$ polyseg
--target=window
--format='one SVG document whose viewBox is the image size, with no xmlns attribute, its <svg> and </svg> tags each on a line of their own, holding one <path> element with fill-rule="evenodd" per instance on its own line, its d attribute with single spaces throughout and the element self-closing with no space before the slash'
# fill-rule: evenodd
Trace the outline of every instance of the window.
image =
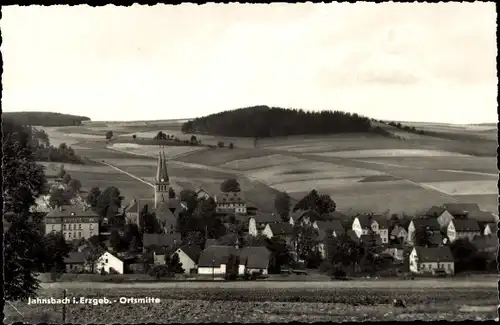
<svg viewBox="0 0 500 325">
<path fill-rule="evenodd" d="M 65 231 L 63 234 L 64 237 L 67 237 L 67 233 Z"/>
<path fill-rule="evenodd" d="M 73 232 L 73 237 L 76 238 L 77 238 L 77 233 L 75 232 Z"/>
<path fill-rule="evenodd" d="M 63 230 L 66 230 L 67 229 L 67 225 L 65 223 L 63 226 Z"/>
<path fill-rule="evenodd" d="M 451 264 L 448 264 L 447 266 L 448 270 L 451 270 Z"/>
<path fill-rule="evenodd" d="M 92 230 L 93 230 L 93 224 L 91 224 L 93 223 L 89 224 L 89 229 Z"/>
<path fill-rule="evenodd" d="M 68 238 L 71 238 L 71 232 L 68 232 Z"/>
<path fill-rule="evenodd" d="M 108 259 L 105 259 L 105 263 L 108 263 Z"/>
<path fill-rule="evenodd" d="M 82 230 L 82 224 L 79 224 L 78 227 L 79 230 Z"/>
<path fill-rule="evenodd" d="M 93 236 L 93 232 L 91 231 L 90 230 L 89 237 L 92 237 Z"/>
<path fill-rule="evenodd" d="M 68 230 L 72 230 L 72 225 L 70 224 L 68 224 Z"/>
<path fill-rule="evenodd" d="M 54 232 L 55 229 L 55 225 L 52 225 L 52 229 Z"/>
<path fill-rule="evenodd" d="M 80 232 L 78 232 L 78 238 L 81 238 L 82 237 L 82 233 Z"/>
</svg>

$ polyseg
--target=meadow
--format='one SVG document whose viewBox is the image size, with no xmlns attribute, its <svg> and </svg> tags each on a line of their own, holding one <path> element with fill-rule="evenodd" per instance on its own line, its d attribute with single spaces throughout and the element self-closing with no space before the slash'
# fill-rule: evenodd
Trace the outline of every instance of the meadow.
<svg viewBox="0 0 500 325">
<path fill-rule="evenodd" d="M 187 283 L 157 283 L 147 287 L 105 289 L 101 288 L 69 288 L 67 297 L 106 298 L 111 302 L 107 305 L 77 304 L 66 305 L 66 322 L 77 323 L 195 322 L 272 322 L 309 321 L 418 320 L 463 320 L 467 319 L 480 320 L 494 319 L 497 315 L 496 307 L 498 297 L 494 282 L 435 281 L 366 281 L 294 283 L 277 282 Z M 42 322 L 62 322 L 62 305 L 30 305 L 17 301 L 14 305 L 24 317 L 14 312 L 10 306 L 6 308 L 7 321 Z M 118 297 L 152 297 L 161 299 L 159 303 L 121 304 Z M 62 288 L 40 289 L 39 297 L 62 297 Z M 393 299 L 403 299 L 406 303 L 406 307 L 400 308 L 392 306 Z"/>
</svg>

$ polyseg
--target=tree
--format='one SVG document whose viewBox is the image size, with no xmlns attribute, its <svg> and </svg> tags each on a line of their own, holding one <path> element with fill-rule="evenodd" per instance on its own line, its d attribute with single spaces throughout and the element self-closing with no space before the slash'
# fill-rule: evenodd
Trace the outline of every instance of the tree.
<svg viewBox="0 0 500 325">
<path fill-rule="evenodd" d="M 195 191 L 193 190 L 187 189 L 183 189 L 180 193 L 180 200 L 186 204 L 187 206 L 187 210 L 188 214 L 192 214 L 192 213 L 196 208 L 198 201 L 197 195 Z"/>
<path fill-rule="evenodd" d="M 54 208 L 58 206 L 69 205 L 73 196 L 73 193 L 64 189 L 54 187 L 54 188 L 51 189 L 49 196 L 49 204 Z"/>
<path fill-rule="evenodd" d="M 85 251 L 85 263 L 90 266 L 91 273 L 95 273 L 96 269 L 95 268 L 97 262 L 102 255 L 104 250 L 102 248 L 99 243 L 96 245 L 92 243 L 89 249 Z M 94 236 L 92 237 L 97 237 L 98 240 L 98 236 Z M 90 239 L 89 237 L 89 241 L 90 243 Z"/>
<path fill-rule="evenodd" d="M 156 277 L 157 281 L 158 280 L 163 277 L 171 276 L 172 274 L 170 273 L 168 265 L 156 265 L 150 269 L 149 272 L 148 272 L 150 276 Z"/>
<path fill-rule="evenodd" d="M 132 136 L 135 141 L 137 137 L 137 135 L 136 134 L 132 134 L 134 135 Z"/>
<path fill-rule="evenodd" d="M 220 188 L 221 192 L 240 192 L 241 190 L 239 182 L 236 179 L 232 178 L 233 179 L 228 179 L 221 183 Z"/>
<path fill-rule="evenodd" d="M 39 282 L 36 277 L 36 253 L 40 251 L 42 237 L 34 222 L 30 208 L 35 202 L 35 198 L 41 194 L 46 184 L 43 168 L 35 163 L 33 153 L 30 147 L 30 136 L 26 129 L 12 121 L 4 119 L 2 127 L 2 139 L 3 152 L 2 163 L 3 185 L 3 214 L 4 222 L 9 224 L 4 230 L 4 300 L 25 300 L 29 297 L 34 297 L 39 286 Z"/>
<path fill-rule="evenodd" d="M 365 235 L 362 244 L 362 255 L 360 261 L 363 270 L 371 275 L 375 275 L 377 271 L 378 271 L 382 268 L 384 261 L 381 254 L 384 248 L 377 243 L 377 235 L 374 231 L 370 229 L 367 235 Z"/>
<path fill-rule="evenodd" d="M 317 248 L 319 243 L 317 239 L 318 235 L 316 229 L 311 226 L 305 226 L 295 225 L 293 231 L 293 238 L 296 245 L 296 251 L 299 258 L 306 261 L 306 263 L 315 258 L 314 252 Z"/>
<path fill-rule="evenodd" d="M 294 259 L 291 251 L 284 240 L 280 238 L 276 237 L 272 237 L 271 239 L 261 239 L 264 241 L 265 245 L 271 252 L 271 262 L 269 270 L 270 273 L 280 273 L 282 266 L 291 264 Z"/>
<path fill-rule="evenodd" d="M 329 262 L 333 269 L 351 270 L 351 272 L 355 271 L 358 265 L 363 252 L 361 246 L 356 242 L 351 239 L 346 233 L 337 237 L 333 237 L 332 235 L 328 235 L 325 241 L 325 245 L 327 254 L 327 258 L 326 261 Z"/>
<path fill-rule="evenodd" d="M 112 247 L 115 252 L 119 252 L 121 250 L 121 246 L 122 240 L 120 235 L 116 229 L 113 229 L 110 234 L 110 238 L 109 239 L 111 247 Z"/>
<path fill-rule="evenodd" d="M 66 173 L 66 171 L 63 164 L 61 164 L 59 168 L 59 170 L 57 176 L 59 178 L 63 178 Z"/>
<path fill-rule="evenodd" d="M 70 174 L 66 173 L 63 177 L 62 181 L 63 181 L 64 184 L 69 184 L 69 182 L 71 179 L 71 178 Z"/>
<path fill-rule="evenodd" d="M 168 267 L 169 273 L 173 273 L 174 274 L 179 273 L 183 273 L 184 271 L 182 264 L 177 253 L 174 253 L 172 256 L 167 258 L 166 262 Z"/>
<path fill-rule="evenodd" d="M 466 238 L 459 238 L 450 245 L 450 249 L 454 258 L 455 264 L 455 272 L 458 273 L 463 271 L 472 270 L 476 266 L 474 262 L 477 258 L 478 254 L 477 248 Z"/>
<path fill-rule="evenodd" d="M 336 203 L 332 200 L 330 196 L 326 195 L 321 195 L 314 189 L 305 196 L 298 202 L 296 204 L 293 210 L 295 211 L 300 210 L 313 210 L 317 212 L 320 216 L 326 214 L 336 211 Z"/>
<path fill-rule="evenodd" d="M 118 216 L 119 209 L 120 209 L 123 198 L 121 195 L 119 190 L 115 187 L 112 186 L 105 189 L 98 198 L 96 207 L 95 208 L 97 213 L 103 218 L 108 218 L 109 224 L 115 226 L 119 225 L 125 220 L 121 220 L 121 217 Z"/>
<path fill-rule="evenodd" d="M 427 227 L 420 227 L 414 230 L 412 241 L 417 246 L 423 246 L 427 247 L 432 246 L 431 238 L 432 236 L 432 231 Z"/>
<path fill-rule="evenodd" d="M 176 197 L 176 194 L 173 188 L 171 187 L 169 187 L 168 195 L 171 199 Z"/>
<path fill-rule="evenodd" d="M 205 199 L 200 199 L 198 203 L 197 207 L 193 215 L 192 221 L 194 224 L 197 230 L 204 231 L 207 229 L 210 237 L 212 238 L 215 236 L 216 216 L 216 204 L 213 198 L 209 197 L 211 198 Z"/>
<path fill-rule="evenodd" d="M 122 239 L 123 244 L 124 247 L 128 247 L 129 250 L 134 251 L 139 249 L 142 245 L 141 235 L 137 224 L 129 223 L 125 225 L 124 233 Z"/>
<path fill-rule="evenodd" d="M 234 254 L 230 254 L 228 258 L 227 269 L 225 276 L 226 280 L 236 280 L 238 276 L 239 264 L 240 260 L 239 256 Z"/>
<path fill-rule="evenodd" d="M 86 201 L 92 208 L 96 208 L 96 207 L 98 203 L 99 196 L 101 195 L 101 192 L 99 188 L 97 187 L 92 187 L 89 192 L 87 196 Z"/>
<path fill-rule="evenodd" d="M 154 140 L 167 140 L 167 135 L 161 131 L 160 130 L 154 138 Z"/>
<path fill-rule="evenodd" d="M 106 140 L 111 140 L 113 136 L 113 131 L 107 131 L 105 136 L 106 138 Z"/>
<path fill-rule="evenodd" d="M 192 135 L 190 139 L 190 143 L 195 144 L 197 143 L 197 137 L 194 135 Z"/>
<path fill-rule="evenodd" d="M 153 234 L 157 233 L 161 233 L 161 227 L 154 213 L 150 212 L 149 213 L 148 207 L 149 206 L 145 205 L 140 213 L 140 218 L 142 225 L 143 233 Z"/>
<path fill-rule="evenodd" d="M 71 179 L 68 183 L 68 187 L 75 193 L 79 193 L 80 190 L 82 186 L 80 181 L 76 179 Z"/>
<path fill-rule="evenodd" d="M 71 245 L 68 245 L 62 233 L 58 232 L 56 233 L 50 233 L 46 235 L 43 241 L 44 246 L 45 250 L 44 259 L 44 268 L 46 272 L 54 270 L 58 272 L 62 272 L 65 268 L 64 259 L 68 256 L 71 249 Z"/>
<path fill-rule="evenodd" d="M 233 149 L 234 148 L 234 144 L 231 142 L 230 142 L 228 147 L 230 148 L 228 149 Z"/>
<path fill-rule="evenodd" d="M 290 218 L 291 203 L 291 199 L 287 192 L 283 191 L 285 192 L 280 192 L 276 194 L 274 202 L 274 205 L 276 210 L 284 222 L 288 222 Z"/>
</svg>

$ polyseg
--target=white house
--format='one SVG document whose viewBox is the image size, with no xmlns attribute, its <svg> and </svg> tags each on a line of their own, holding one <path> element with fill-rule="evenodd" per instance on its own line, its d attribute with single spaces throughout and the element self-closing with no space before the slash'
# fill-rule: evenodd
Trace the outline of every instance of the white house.
<svg viewBox="0 0 500 325">
<path fill-rule="evenodd" d="M 484 227 L 483 234 L 485 236 L 496 235 L 498 230 L 498 224 L 496 223 L 489 223 Z"/>
<path fill-rule="evenodd" d="M 233 246 L 212 245 L 201 252 L 198 262 L 198 274 L 218 276 L 218 277 L 223 276 L 226 272 L 228 262 L 231 255 L 238 256 L 239 253 L 237 248 Z"/>
<path fill-rule="evenodd" d="M 288 237 L 292 235 L 293 233 L 293 226 L 287 222 L 283 222 L 279 223 L 273 223 L 267 224 L 262 232 L 263 235 L 269 238 L 276 236 Z"/>
<path fill-rule="evenodd" d="M 442 229 L 446 229 L 446 228 L 450 222 L 450 221 L 454 219 L 453 215 L 448 212 L 444 207 L 442 207 L 432 206 L 425 214 L 426 216 L 430 218 L 436 218 Z"/>
<path fill-rule="evenodd" d="M 388 244 L 389 235 L 388 224 L 387 220 L 384 216 L 376 215 L 357 215 L 352 224 L 352 229 L 356 234 L 359 238 L 363 235 L 367 235 L 370 229 L 375 233 L 380 236 L 382 244 Z"/>
<path fill-rule="evenodd" d="M 453 275 L 454 273 L 454 261 L 453 256 L 449 247 L 422 247 L 418 246 L 413 248 L 409 256 L 409 271 L 416 274 L 431 273 L 437 270 L 441 270 L 446 272 L 446 274 Z"/>
<path fill-rule="evenodd" d="M 247 214 L 247 207 L 245 201 L 240 192 L 223 192 L 216 195 L 214 199 L 216 203 L 216 212 L 221 213 L 230 211 L 236 214 Z"/>
<path fill-rule="evenodd" d="M 249 217 L 248 224 L 248 231 L 249 235 L 256 236 L 260 234 L 265 228 L 267 224 L 278 223 L 282 222 L 280 216 L 276 214 L 272 213 L 258 213 Z M 289 223 L 293 226 L 293 221 Z"/>
<path fill-rule="evenodd" d="M 106 273 L 111 273 L 113 270 L 119 274 L 123 274 L 124 272 L 124 262 L 119 258 L 108 252 L 105 252 L 97 259 L 96 264 L 95 271 L 99 273 L 103 268 Z"/>
<path fill-rule="evenodd" d="M 466 238 L 470 241 L 472 241 L 476 235 L 477 236 L 481 234 L 480 228 L 478 223 L 476 220 L 464 219 L 466 220 L 460 219 L 455 219 L 450 222 L 447 228 L 447 236 L 451 243 L 461 238 Z"/>
<path fill-rule="evenodd" d="M 402 227 L 398 225 L 396 225 L 392 230 L 390 235 L 390 239 L 394 241 L 398 241 L 401 243 L 406 243 L 408 238 L 408 232 Z"/>
<path fill-rule="evenodd" d="M 200 247 L 196 245 L 185 245 L 176 250 L 177 255 L 179 256 L 179 260 L 186 274 L 190 274 L 194 270 L 196 269 L 201 251 Z"/>
<path fill-rule="evenodd" d="M 431 218 L 416 218 L 412 220 L 411 221 L 408 227 L 408 235 L 407 242 L 411 245 L 413 245 L 415 240 L 415 234 L 417 230 L 425 230 L 430 232 L 431 233 L 440 233 L 440 229 L 441 227 L 437 219 Z"/>
<path fill-rule="evenodd" d="M 239 275 L 243 275 L 246 273 L 250 274 L 255 273 L 260 273 L 263 275 L 268 275 L 268 269 L 271 257 L 271 253 L 266 247 L 258 246 L 250 246 L 242 248 L 239 252 Z"/>
</svg>

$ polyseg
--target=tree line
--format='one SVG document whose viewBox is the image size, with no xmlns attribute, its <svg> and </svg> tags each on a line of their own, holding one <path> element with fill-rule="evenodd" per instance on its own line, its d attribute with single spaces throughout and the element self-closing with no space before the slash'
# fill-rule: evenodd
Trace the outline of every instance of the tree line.
<svg viewBox="0 0 500 325">
<path fill-rule="evenodd" d="M 51 112 L 7 112 L 3 114 L 3 118 L 13 120 L 17 124 L 23 125 L 48 126 L 74 126 L 81 125 L 83 121 L 90 121 L 90 117 L 66 114 Z"/>
<path fill-rule="evenodd" d="M 58 147 L 56 147 L 50 144 L 50 140 L 48 134 L 42 129 L 31 127 L 31 145 L 35 158 L 35 160 L 39 161 L 60 162 L 66 163 L 83 164 L 83 159 L 75 153 L 74 149 L 70 146 L 65 143 L 61 143 Z"/>
<path fill-rule="evenodd" d="M 182 126 L 182 132 L 187 133 L 202 133 L 215 134 L 223 136 L 242 137 L 269 137 L 308 134 L 327 134 L 369 132 L 384 133 L 383 129 L 373 127 L 369 118 L 354 114 L 338 111 L 307 112 L 301 109 L 285 109 L 276 107 L 260 106 L 249 107 L 217 113 L 185 122 Z"/>
</svg>

